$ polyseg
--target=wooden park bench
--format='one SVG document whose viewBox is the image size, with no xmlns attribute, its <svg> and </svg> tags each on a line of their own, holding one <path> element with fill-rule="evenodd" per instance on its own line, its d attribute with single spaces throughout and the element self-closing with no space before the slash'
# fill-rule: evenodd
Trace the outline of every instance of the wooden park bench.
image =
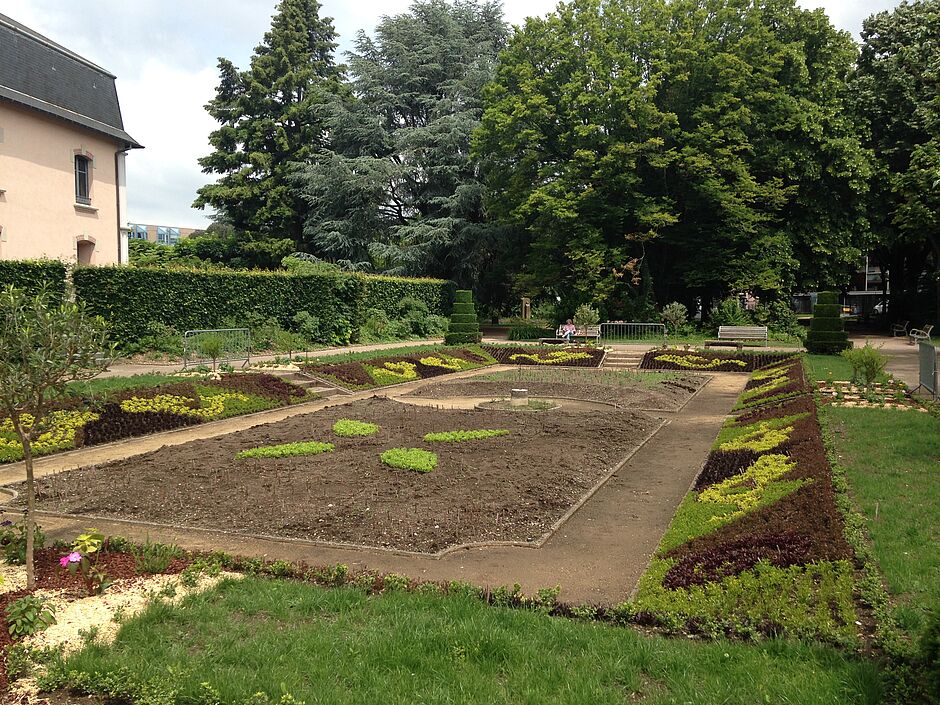
<svg viewBox="0 0 940 705">
<path fill-rule="evenodd" d="M 745 342 L 750 341 L 762 341 L 766 345 L 768 338 L 768 328 L 765 326 L 720 326 L 719 328 L 717 340 L 710 340 L 705 342 L 705 347 L 732 345 L 739 349 L 743 348 Z"/>
<path fill-rule="evenodd" d="M 572 341 L 582 337 L 585 341 L 593 339 L 595 343 L 599 343 L 600 333 L 600 325 L 592 326 L 577 326 L 575 331 L 571 336 Z M 541 338 L 539 343 L 546 344 L 560 344 L 569 342 L 563 335 L 563 326 L 559 326 L 555 333 L 555 337 L 551 338 Z"/>
</svg>

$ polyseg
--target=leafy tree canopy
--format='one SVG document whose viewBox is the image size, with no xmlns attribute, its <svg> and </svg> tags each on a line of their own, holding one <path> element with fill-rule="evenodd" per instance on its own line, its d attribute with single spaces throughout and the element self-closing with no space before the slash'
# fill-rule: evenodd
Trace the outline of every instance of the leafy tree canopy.
<svg viewBox="0 0 940 705">
<path fill-rule="evenodd" d="M 470 156 L 470 139 L 482 113 L 482 88 L 492 77 L 496 56 L 508 36 L 499 4 L 490 0 L 416 0 L 407 13 L 381 19 L 373 38 L 361 32 L 349 57 L 353 101 L 338 97 L 330 106 L 326 120 L 331 138 L 330 151 L 307 166 L 297 183 L 309 210 L 305 232 L 315 254 L 361 270 L 370 264 L 389 273 L 439 276 L 470 284 L 489 258 L 497 229 L 486 222 L 479 166 Z"/>
<path fill-rule="evenodd" d="M 295 162 L 307 163 L 325 147 L 327 139 L 322 115 L 324 106 L 343 90 L 342 69 L 334 63 L 335 32 L 330 19 L 320 17 L 320 4 L 314 0 L 280 0 L 270 28 L 252 56 L 249 71 L 239 71 L 228 59 L 219 59 L 220 82 L 216 96 L 205 108 L 221 125 L 209 136 L 214 152 L 198 160 L 205 173 L 221 175 L 217 181 L 200 188 L 193 207 L 214 207 L 235 229 L 263 239 L 292 239 L 295 250 L 303 247 L 304 205 L 292 188 L 288 177 L 297 169 Z"/>
</svg>

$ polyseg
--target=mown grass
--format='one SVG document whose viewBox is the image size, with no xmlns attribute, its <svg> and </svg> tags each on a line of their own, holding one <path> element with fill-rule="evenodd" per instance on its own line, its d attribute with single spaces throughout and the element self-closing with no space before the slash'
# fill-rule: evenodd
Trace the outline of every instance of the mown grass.
<svg viewBox="0 0 940 705">
<path fill-rule="evenodd" d="M 569 368 L 564 370 L 539 368 L 520 368 L 516 370 L 507 370 L 482 374 L 474 377 L 472 381 L 540 382 L 577 384 L 581 383 L 615 387 L 640 385 L 647 387 L 655 387 L 664 381 L 686 378 L 690 374 L 681 372 L 625 371 Z"/>
<path fill-rule="evenodd" d="M 874 552 L 895 603 L 894 610 L 899 626 L 914 636 L 922 630 L 929 608 L 940 609 L 940 471 L 940 418 L 918 412 L 876 409 L 833 408 L 828 411 L 836 449 L 841 464 L 845 469 L 853 498 L 866 518 Z"/>
<path fill-rule="evenodd" d="M 191 381 L 195 378 L 156 374 L 139 374 L 139 375 L 96 378 L 85 381 L 72 382 L 67 385 L 67 393 L 72 395 L 85 397 L 106 395 L 110 393 L 136 387 L 150 387 L 162 384 L 175 383 L 186 381 Z"/>
<path fill-rule="evenodd" d="M 534 612 L 490 607 L 471 599 L 395 592 L 373 597 L 351 588 L 322 589 L 300 583 L 250 578 L 225 581 L 213 590 L 187 598 L 179 607 L 157 604 L 124 625 L 113 646 L 95 644 L 68 658 L 67 668 L 86 673 L 123 673 L 178 689 L 176 702 L 194 700 L 205 681 L 218 690 L 222 702 L 240 702 L 259 691 L 278 698 L 283 690 L 310 704 L 408 703 L 553 704 L 582 705 L 620 703 L 722 705 L 765 703 L 874 705 L 882 700 L 879 673 L 873 664 L 825 647 L 776 640 L 756 645 L 726 642 L 701 643 L 645 636 L 631 629 L 553 618 Z"/>
</svg>

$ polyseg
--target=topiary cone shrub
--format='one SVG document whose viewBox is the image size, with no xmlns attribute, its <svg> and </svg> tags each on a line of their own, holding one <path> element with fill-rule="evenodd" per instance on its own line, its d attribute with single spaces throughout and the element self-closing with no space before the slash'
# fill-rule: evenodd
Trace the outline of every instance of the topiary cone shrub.
<svg viewBox="0 0 940 705">
<path fill-rule="evenodd" d="M 448 326 L 448 330 L 444 337 L 445 345 L 455 345 L 473 343 L 479 343 L 482 339 L 471 291 L 467 290 L 457 290 L 455 297 L 455 302 Z"/>
<path fill-rule="evenodd" d="M 805 345 L 808 352 L 816 354 L 824 354 L 835 355 L 852 346 L 844 329 L 839 301 L 837 292 L 819 292 Z"/>
</svg>

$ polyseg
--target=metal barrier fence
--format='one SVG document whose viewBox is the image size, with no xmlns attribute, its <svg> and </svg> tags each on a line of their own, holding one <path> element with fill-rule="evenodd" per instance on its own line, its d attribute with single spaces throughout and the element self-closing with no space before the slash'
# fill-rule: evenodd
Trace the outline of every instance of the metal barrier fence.
<svg viewBox="0 0 940 705">
<path fill-rule="evenodd" d="M 666 343 L 667 339 L 666 325 L 659 323 L 617 322 L 607 322 L 600 324 L 600 341 L 606 343 L 655 342 Z"/>
<path fill-rule="evenodd" d="M 218 363 L 228 363 L 236 361 L 243 361 L 243 366 L 250 362 L 251 346 L 250 328 L 229 328 L 227 329 L 212 329 L 188 330 L 183 335 L 183 367 L 196 366 L 203 364 L 212 363 L 213 370 Z"/>
<path fill-rule="evenodd" d="M 931 394 L 935 400 L 940 395 L 938 375 L 938 350 L 934 345 L 924 342 L 918 342 L 919 371 L 919 385 L 918 389 L 922 389 Z"/>
</svg>

